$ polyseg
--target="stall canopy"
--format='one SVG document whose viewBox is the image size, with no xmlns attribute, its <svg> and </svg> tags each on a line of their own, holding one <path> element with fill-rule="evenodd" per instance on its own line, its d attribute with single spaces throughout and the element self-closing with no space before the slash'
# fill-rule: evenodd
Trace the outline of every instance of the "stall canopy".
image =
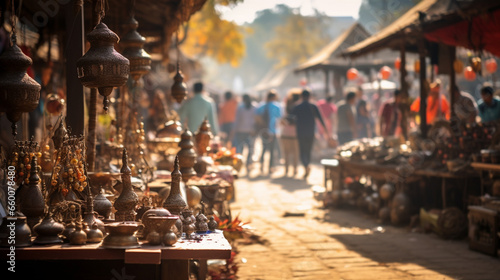
<svg viewBox="0 0 500 280">
<path fill-rule="evenodd" d="M 461 46 L 469 49 L 478 51 L 483 50 L 487 51 L 497 56 L 500 56 L 500 2 L 495 10 L 477 15 L 477 16 L 466 18 L 458 22 L 442 28 L 426 33 L 425 38 L 430 41 L 438 42 L 454 46 Z"/>
</svg>

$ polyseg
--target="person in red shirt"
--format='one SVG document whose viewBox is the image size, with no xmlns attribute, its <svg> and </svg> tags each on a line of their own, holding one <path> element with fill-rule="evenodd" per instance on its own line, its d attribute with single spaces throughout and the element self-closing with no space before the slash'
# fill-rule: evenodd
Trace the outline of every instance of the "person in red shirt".
<svg viewBox="0 0 500 280">
<path fill-rule="evenodd" d="M 441 119 L 450 119 L 450 106 L 448 102 L 444 96 L 440 92 L 440 81 L 438 80 L 431 84 L 429 92 L 427 99 L 427 107 L 426 111 L 427 123 L 428 125 L 432 125 L 436 120 Z M 420 96 L 411 104 L 410 110 L 413 112 L 418 113 L 420 109 Z"/>
<path fill-rule="evenodd" d="M 224 96 L 225 102 L 220 105 L 219 110 L 218 118 L 220 128 L 223 133 L 221 136 L 225 143 L 231 140 L 229 137 L 231 134 L 236 117 L 236 113 L 238 106 L 238 102 L 231 91 L 227 91 Z"/>
</svg>

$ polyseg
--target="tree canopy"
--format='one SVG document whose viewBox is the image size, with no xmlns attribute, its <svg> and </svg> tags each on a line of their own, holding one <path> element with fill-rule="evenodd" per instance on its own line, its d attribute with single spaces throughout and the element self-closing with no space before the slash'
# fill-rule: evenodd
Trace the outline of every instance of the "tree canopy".
<svg viewBox="0 0 500 280">
<path fill-rule="evenodd" d="M 244 0 L 207 0 L 201 11 L 192 16 L 188 24 L 185 35 L 185 41 L 181 44 L 181 48 L 187 55 L 199 58 L 205 56 L 211 57 L 221 64 L 228 63 L 236 67 L 245 54 L 245 45 L 243 41 L 243 36 L 241 27 L 232 22 L 221 19 L 221 15 L 216 8 L 217 5 L 233 5 Z"/>
</svg>

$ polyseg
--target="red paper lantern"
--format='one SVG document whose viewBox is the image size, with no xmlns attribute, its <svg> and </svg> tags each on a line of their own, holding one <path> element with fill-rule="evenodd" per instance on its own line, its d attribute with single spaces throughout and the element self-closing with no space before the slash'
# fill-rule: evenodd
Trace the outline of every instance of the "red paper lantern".
<svg viewBox="0 0 500 280">
<path fill-rule="evenodd" d="M 358 73 L 357 69 L 353 68 L 350 68 L 347 72 L 347 79 L 349 80 L 353 80 L 357 78 L 358 77 Z"/>
<path fill-rule="evenodd" d="M 383 66 L 380 70 L 380 74 L 382 78 L 382 79 L 386 80 L 391 76 L 392 72 L 391 68 L 387 66 Z"/>
<path fill-rule="evenodd" d="M 488 72 L 488 73 L 492 74 L 496 72 L 498 67 L 496 60 L 493 58 L 491 58 L 486 61 L 486 69 Z"/>
<path fill-rule="evenodd" d="M 395 69 L 400 70 L 401 63 L 401 59 L 399 57 L 395 59 L 394 65 Z"/>
<path fill-rule="evenodd" d="M 471 66 L 467 66 L 464 71 L 464 76 L 466 80 L 470 81 L 474 81 L 476 78 L 476 74 Z"/>
</svg>

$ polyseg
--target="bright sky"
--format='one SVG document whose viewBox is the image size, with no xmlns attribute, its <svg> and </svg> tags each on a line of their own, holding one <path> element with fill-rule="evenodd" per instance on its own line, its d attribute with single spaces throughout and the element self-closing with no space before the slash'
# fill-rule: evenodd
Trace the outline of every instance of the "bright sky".
<svg viewBox="0 0 500 280">
<path fill-rule="evenodd" d="M 238 24 L 242 24 L 246 22 L 252 22 L 256 16 L 256 12 L 261 10 L 274 8 L 278 4 L 285 4 L 290 7 L 295 8 L 300 8 L 301 14 L 307 15 L 313 13 L 313 8 L 330 16 L 350 16 L 356 19 L 358 18 L 358 11 L 361 4 L 362 0 L 284 0 L 244 0 L 244 2 L 239 4 L 233 8 L 224 7 L 221 10 L 224 19 L 234 21 Z"/>
</svg>

